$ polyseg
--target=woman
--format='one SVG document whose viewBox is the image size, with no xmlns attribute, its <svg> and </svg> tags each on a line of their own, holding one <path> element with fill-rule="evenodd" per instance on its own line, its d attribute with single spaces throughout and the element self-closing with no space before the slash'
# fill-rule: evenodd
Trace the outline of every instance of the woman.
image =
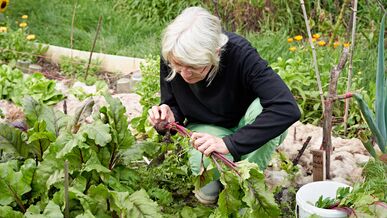
<svg viewBox="0 0 387 218">
<path fill-rule="evenodd" d="M 201 7 L 191 7 L 184 10 L 165 30 L 162 41 L 162 54 L 160 70 L 161 102 L 160 106 L 153 106 L 149 111 L 149 122 L 154 126 L 162 122 L 177 122 L 186 124 L 188 129 L 194 131 L 191 137 L 191 142 L 194 148 L 190 153 L 190 163 L 192 171 L 197 176 L 200 172 L 201 154 L 208 156 L 214 151 L 226 155 L 235 161 L 246 159 L 257 164 L 264 170 L 274 150 L 284 139 L 286 129 L 300 118 L 300 112 L 292 94 L 282 80 L 268 65 L 246 39 L 236 34 L 222 31 L 220 20 Z M 194 193 L 201 203 L 215 203 L 220 189 L 220 181 L 213 181 Z M 204 164 L 206 168 L 210 161 L 206 158 Z"/>
</svg>

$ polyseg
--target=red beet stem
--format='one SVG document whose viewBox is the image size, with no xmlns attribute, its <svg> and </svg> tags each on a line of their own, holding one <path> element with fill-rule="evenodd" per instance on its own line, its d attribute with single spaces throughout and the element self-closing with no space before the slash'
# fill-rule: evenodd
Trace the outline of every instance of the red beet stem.
<svg viewBox="0 0 387 218">
<path fill-rule="evenodd" d="M 168 129 L 172 129 L 176 131 L 181 135 L 185 137 L 189 137 L 193 134 L 191 132 L 184 127 L 175 122 L 169 122 L 171 123 L 167 123 L 165 127 Z M 215 151 L 210 154 L 212 155 L 216 158 L 220 160 L 227 166 L 233 170 L 239 175 L 236 168 L 237 166 L 236 164 L 228 159 L 223 155 Z"/>
</svg>

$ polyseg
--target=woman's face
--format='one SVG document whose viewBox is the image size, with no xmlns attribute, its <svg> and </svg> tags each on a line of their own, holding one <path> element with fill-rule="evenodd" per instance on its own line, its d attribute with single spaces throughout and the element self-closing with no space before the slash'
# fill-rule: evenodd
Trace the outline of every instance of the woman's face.
<svg viewBox="0 0 387 218">
<path fill-rule="evenodd" d="M 175 60 L 171 60 L 169 67 L 177 72 L 187 83 L 192 84 L 196 83 L 204 79 L 207 75 L 210 69 L 210 66 L 199 67 L 195 67 L 187 65 L 186 65 Z"/>
</svg>

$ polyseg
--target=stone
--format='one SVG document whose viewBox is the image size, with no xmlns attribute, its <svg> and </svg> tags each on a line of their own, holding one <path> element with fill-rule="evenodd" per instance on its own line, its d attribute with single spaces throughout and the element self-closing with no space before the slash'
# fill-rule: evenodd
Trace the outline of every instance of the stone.
<svg viewBox="0 0 387 218">
<path fill-rule="evenodd" d="M 130 93 L 132 91 L 131 88 L 131 80 L 128 78 L 122 78 L 118 80 L 116 86 L 116 93 Z"/>
<path fill-rule="evenodd" d="M 28 70 L 29 73 L 32 74 L 38 72 L 42 72 L 42 67 L 40 65 L 34 64 L 30 64 Z"/>
<path fill-rule="evenodd" d="M 20 60 L 19 59 L 16 63 L 16 67 L 24 73 L 28 73 L 29 69 L 29 65 L 32 63 L 30 61 Z"/>
<path fill-rule="evenodd" d="M 130 88 L 131 92 L 135 92 L 136 87 L 142 80 L 142 75 L 140 71 L 136 71 L 131 74 L 130 81 Z"/>
</svg>

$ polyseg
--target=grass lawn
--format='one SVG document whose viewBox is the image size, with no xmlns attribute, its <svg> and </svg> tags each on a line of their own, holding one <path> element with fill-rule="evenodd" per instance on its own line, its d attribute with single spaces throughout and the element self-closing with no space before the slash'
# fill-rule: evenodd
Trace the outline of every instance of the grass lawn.
<svg viewBox="0 0 387 218">
<path fill-rule="evenodd" d="M 164 26 L 161 24 L 143 22 L 139 22 L 132 18 L 130 14 L 126 14 L 115 11 L 114 1 L 110 1 L 80 0 L 78 4 L 76 11 L 74 23 L 74 34 L 73 48 L 81 50 L 90 50 L 95 36 L 99 17 L 101 15 L 103 20 L 102 21 L 101 31 L 96 46 L 95 51 L 104 53 L 136 57 L 144 57 L 149 54 L 159 54 L 160 35 Z M 40 42 L 66 47 L 71 47 L 70 39 L 71 33 L 71 26 L 74 8 L 74 1 L 66 0 L 36 0 L 32 1 L 24 0 L 19 0 L 15 1 L 11 1 L 6 13 L 11 21 L 20 20 L 23 14 L 29 15 L 28 22 L 30 33 L 36 34 Z"/>
</svg>

